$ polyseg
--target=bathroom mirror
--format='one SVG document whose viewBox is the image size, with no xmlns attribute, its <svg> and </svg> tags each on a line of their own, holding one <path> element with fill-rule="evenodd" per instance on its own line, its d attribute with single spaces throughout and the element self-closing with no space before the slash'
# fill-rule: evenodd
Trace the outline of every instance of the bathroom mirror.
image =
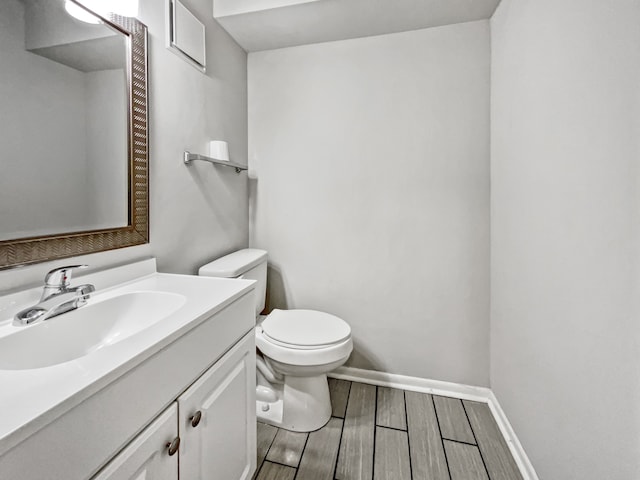
<svg viewBox="0 0 640 480">
<path fill-rule="evenodd" d="M 137 20 L 109 13 L 102 16 L 93 13 L 72 0 L 55 0 L 1 0 L 0 5 L 0 126 L 0 160 L 2 167 L 0 178 L 0 268 L 4 268 L 148 243 L 147 37 L 146 27 Z M 73 18 L 66 10 L 70 7 L 80 11 L 90 23 Z"/>
</svg>

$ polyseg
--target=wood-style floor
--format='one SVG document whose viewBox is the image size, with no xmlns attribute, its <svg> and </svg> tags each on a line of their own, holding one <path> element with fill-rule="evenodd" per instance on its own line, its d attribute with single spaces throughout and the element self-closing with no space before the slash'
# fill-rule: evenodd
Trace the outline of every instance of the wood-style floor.
<svg viewBox="0 0 640 480">
<path fill-rule="evenodd" d="M 254 478 L 258 480 L 494 480 L 522 480 L 520 472 L 486 404 L 339 380 L 329 379 L 333 414 L 328 424 L 320 430 L 309 433 L 295 433 L 258 423 L 258 469 Z"/>
</svg>

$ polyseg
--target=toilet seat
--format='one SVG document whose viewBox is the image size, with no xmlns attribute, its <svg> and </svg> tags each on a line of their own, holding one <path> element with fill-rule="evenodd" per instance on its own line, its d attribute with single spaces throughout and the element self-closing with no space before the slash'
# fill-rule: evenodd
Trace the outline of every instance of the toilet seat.
<svg viewBox="0 0 640 480">
<path fill-rule="evenodd" d="M 266 357 L 280 363 L 302 367 L 327 365 L 341 361 L 346 361 L 352 350 L 353 346 L 351 337 L 340 343 L 326 347 L 309 349 L 298 349 L 291 346 L 280 345 L 273 342 L 265 336 L 261 327 L 257 326 L 255 329 L 256 339 L 256 346 L 261 353 Z"/>
<path fill-rule="evenodd" d="M 327 348 L 341 343 L 350 338 L 351 334 L 350 326 L 340 318 L 324 312 L 309 310 L 284 310 L 274 309 L 261 323 L 262 332 L 267 339 L 274 344 L 279 346 L 302 350 L 309 350 Z"/>
<path fill-rule="evenodd" d="M 338 317 L 322 312 L 310 310 L 274 310 L 255 328 L 256 336 L 256 346 L 267 357 L 278 362 L 291 365 L 308 366 L 328 365 L 335 362 L 346 360 L 352 350 L 351 330 L 348 324 Z"/>
</svg>

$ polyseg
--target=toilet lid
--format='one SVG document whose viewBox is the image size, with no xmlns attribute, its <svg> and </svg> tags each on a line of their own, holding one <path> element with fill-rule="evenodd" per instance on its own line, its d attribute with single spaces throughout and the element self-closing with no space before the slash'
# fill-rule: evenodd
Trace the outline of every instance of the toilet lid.
<svg viewBox="0 0 640 480">
<path fill-rule="evenodd" d="M 343 320 L 331 314 L 310 310 L 282 310 L 274 309 L 265 319 L 261 325 L 264 334 L 277 342 L 298 346 L 317 347 L 339 343 L 349 338 L 351 331 L 350 326 Z"/>
</svg>

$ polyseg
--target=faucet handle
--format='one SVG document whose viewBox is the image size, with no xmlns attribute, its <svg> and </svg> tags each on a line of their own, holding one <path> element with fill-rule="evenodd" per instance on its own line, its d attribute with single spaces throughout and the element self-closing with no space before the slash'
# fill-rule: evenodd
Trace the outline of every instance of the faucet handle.
<svg viewBox="0 0 640 480">
<path fill-rule="evenodd" d="M 52 287 L 65 288 L 69 286 L 70 284 L 72 272 L 75 269 L 81 269 L 89 267 L 86 264 L 65 266 L 54 269 L 48 272 L 45 277 L 45 287 Z"/>
</svg>

